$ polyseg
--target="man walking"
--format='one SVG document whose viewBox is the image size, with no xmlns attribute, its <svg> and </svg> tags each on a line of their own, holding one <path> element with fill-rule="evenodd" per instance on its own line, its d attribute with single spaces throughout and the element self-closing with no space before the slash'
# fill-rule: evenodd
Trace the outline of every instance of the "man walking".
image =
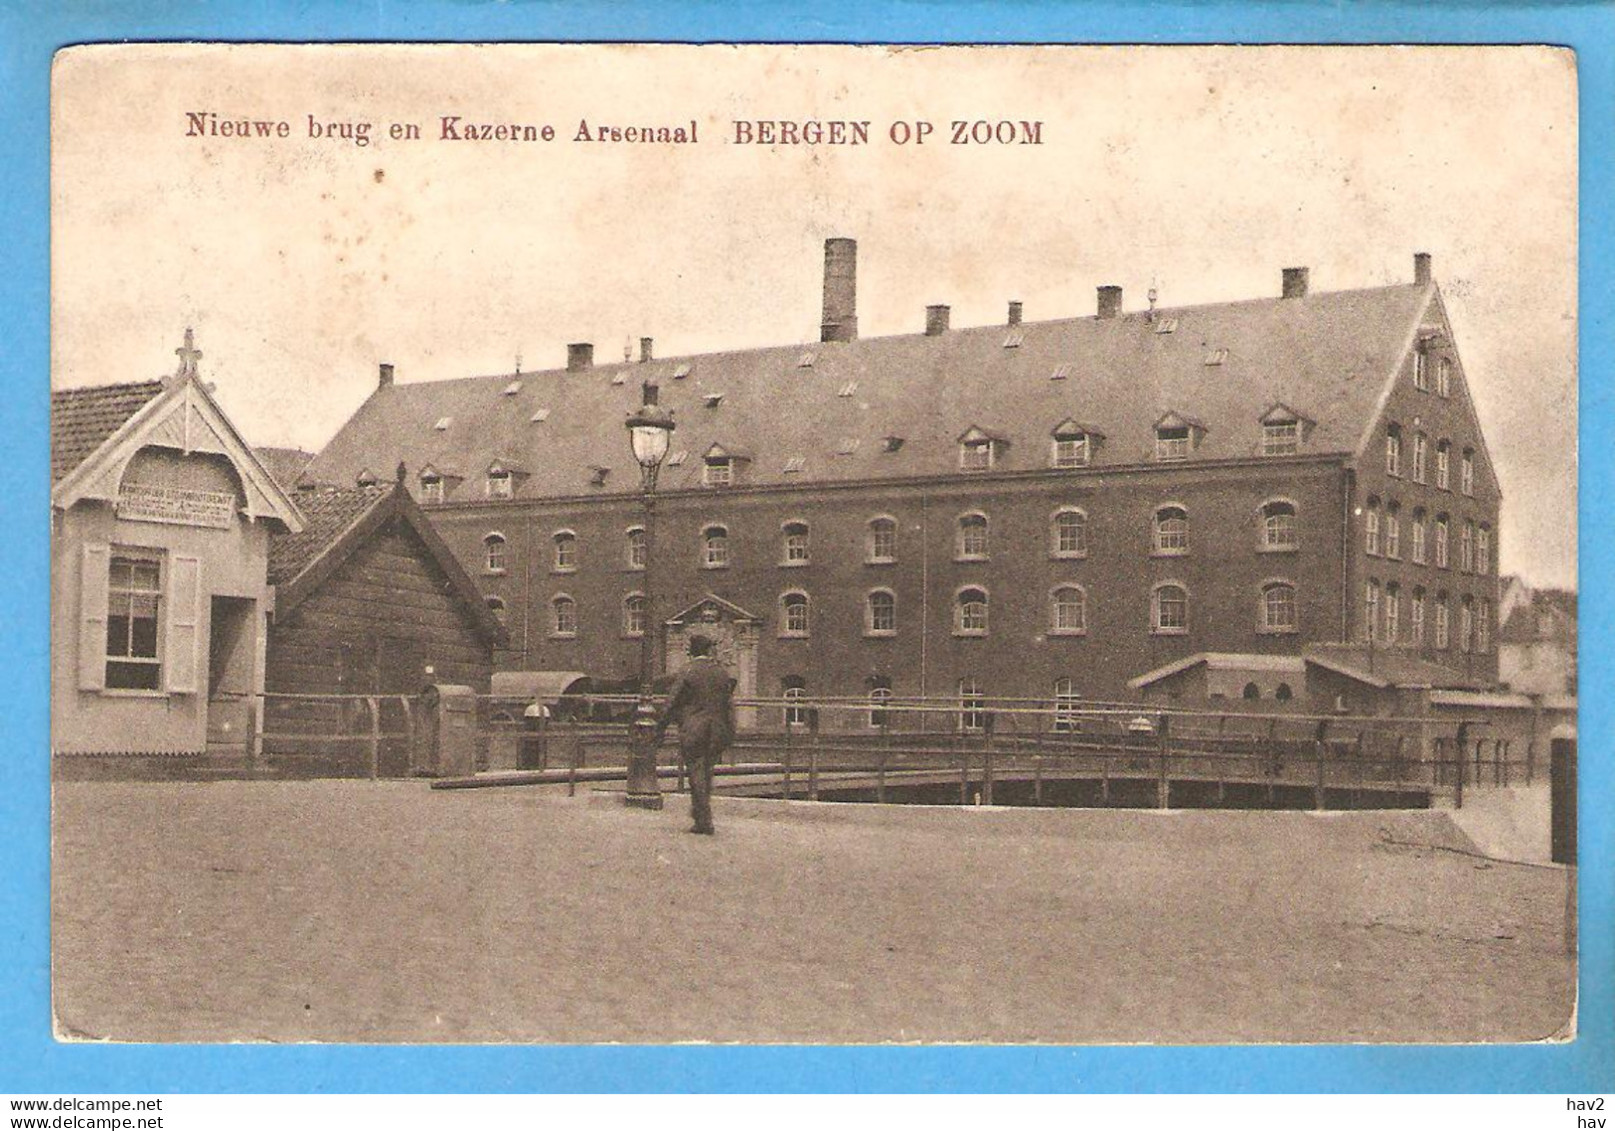
<svg viewBox="0 0 1615 1131">
<path fill-rule="evenodd" d="M 735 733 L 732 697 L 736 682 L 716 659 L 714 644 L 708 637 L 698 635 L 691 638 L 689 648 L 692 661 L 672 685 L 659 727 L 658 739 L 672 723 L 678 723 L 681 758 L 685 761 L 691 791 L 692 833 L 708 835 L 714 834 L 711 806 L 713 768 L 723 751 L 730 745 Z"/>
</svg>

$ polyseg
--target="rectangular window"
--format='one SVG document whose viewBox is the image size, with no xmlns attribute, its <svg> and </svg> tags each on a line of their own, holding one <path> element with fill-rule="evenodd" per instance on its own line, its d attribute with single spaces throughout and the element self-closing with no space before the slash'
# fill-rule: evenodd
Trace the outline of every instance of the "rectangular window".
<svg viewBox="0 0 1615 1131">
<path fill-rule="evenodd" d="M 732 482 L 732 472 L 731 461 L 726 458 L 714 458 L 706 460 L 703 471 L 703 483 L 707 486 L 714 487 L 729 486 Z"/>
<path fill-rule="evenodd" d="M 1385 555 L 1392 559 L 1399 559 L 1401 555 L 1400 542 L 1400 525 L 1398 513 L 1387 513 L 1385 517 L 1385 529 L 1384 533 Z"/>
<path fill-rule="evenodd" d="M 1448 526 L 1445 520 L 1438 520 L 1435 526 L 1435 566 L 1439 568 L 1447 568 L 1449 564 L 1449 545 Z"/>
<path fill-rule="evenodd" d="M 1427 479 L 1427 439 L 1423 433 L 1419 433 L 1414 437 L 1413 460 L 1413 480 L 1418 483 L 1425 483 Z"/>
<path fill-rule="evenodd" d="M 960 465 L 963 470 L 985 470 L 991 468 L 993 461 L 993 444 L 989 441 L 973 441 L 961 445 Z"/>
<path fill-rule="evenodd" d="M 1387 588 L 1384 620 L 1386 641 L 1393 644 L 1397 642 L 1399 632 L 1400 610 L 1400 593 L 1395 587 Z"/>
<path fill-rule="evenodd" d="M 883 520 L 878 520 L 870 526 L 868 560 L 872 562 L 890 562 L 895 560 L 896 540 L 896 524 Z"/>
<path fill-rule="evenodd" d="M 1491 560 L 1490 529 L 1483 527 L 1478 530 L 1476 545 L 1475 558 L 1475 571 L 1483 575 L 1489 575 L 1491 571 Z"/>
<path fill-rule="evenodd" d="M 1293 422 L 1264 423 L 1263 444 L 1263 455 L 1268 456 L 1295 455 L 1299 446 L 1299 424 Z"/>
<path fill-rule="evenodd" d="M 1414 353 L 1414 385 L 1417 390 L 1428 391 L 1429 385 L 1429 354 L 1421 348 Z"/>
<path fill-rule="evenodd" d="M 1473 455 L 1467 451 L 1461 456 L 1460 473 L 1460 488 L 1463 495 L 1472 497 L 1474 493 L 1474 464 Z"/>
<path fill-rule="evenodd" d="M 1378 511 L 1370 508 L 1365 515 L 1365 553 L 1376 556 L 1380 554 L 1380 516 Z"/>
<path fill-rule="evenodd" d="M 1393 430 L 1387 432 L 1386 441 L 1386 474 L 1391 477 L 1401 478 L 1401 437 L 1399 431 Z"/>
<path fill-rule="evenodd" d="M 445 496 L 443 479 L 436 477 L 423 478 L 421 482 L 423 503 L 443 503 Z"/>
<path fill-rule="evenodd" d="M 1437 367 L 1437 392 L 1442 397 L 1449 397 L 1451 392 L 1451 360 L 1444 357 L 1439 360 Z"/>
<path fill-rule="evenodd" d="M 1054 443 L 1054 466 L 1061 468 L 1067 468 L 1085 466 L 1089 461 L 1087 436 L 1080 433 L 1072 435 L 1056 436 Z"/>
<path fill-rule="evenodd" d="M 1435 606 L 1435 619 L 1434 644 L 1437 649 L 1445 650 L 1449 647 L 1450 625 L 1450 616 L 1448 604 L 1444 599 L 1438 599 Z"/>
<path fill-rule="evenodd" d="M 1490 641 L 1491 606 L 1489 601 L 1482 600 L 1477 606 L 1475 626 L 1475 651 L 1485 653 L 1489 651 Z"/>
<path fill-rule="evenodd" d="M 108 592 L 105 686 L 109 689 L 132 690 L 159 690 L 161 686 L 161 663 L 159 657 L 159 614 L 162 596 L 160 560 L 120 555 L 111 558 Z"/>
<path fill-rule="evenodd" d="M 1448 448 L 1443 445 L 1437 447 L 1436 456 L 1436 487 L 1441 490 L 1450 490 L 1450 454 Z"/>
<path fill-rule="evenodd" d="M 489 498 L 507 499 L 512 497 L 512 478 L 509 473 L 497 473 L 488 475 L 487 484 L 487 494 Z"/>
<path fill-rule="evenodd" d="M 1414 518 L 1411 529 L 1411 539 L 1412 543 L 1411 556 L 1413 562 L 1417 564 L 1425 564 L 1427 560 L 1426 549 L 1426 529 L 1424 520 L 1420 518 Z"/>
<path fill-rule="evenodd" d="M 1371 642 L 1375 641 L 1378 636 L 1378 621 L 1380 613 L 1379 605 L 1380 601 L 1380 583 L 1374 579 L 1367 582 L 1365 594 L 1364 617 L 1364 639 Z"/>
<path fill-rule="evenodd" d="M 1156 451 L 1156 460 L 1161 461 L 1187 460 L 1190 450 L 1190 429 L 1187 427 L 1157 428 Z"/>
<path fill-rule="evenodd" d="M 1422 594 L 1416 592 L 1411 599 L 1410 610 L 1410 626 L 1412 643 L 1416 645 L 1423 645 L 1425 637 L 1425 599 Z"/>
</svg>

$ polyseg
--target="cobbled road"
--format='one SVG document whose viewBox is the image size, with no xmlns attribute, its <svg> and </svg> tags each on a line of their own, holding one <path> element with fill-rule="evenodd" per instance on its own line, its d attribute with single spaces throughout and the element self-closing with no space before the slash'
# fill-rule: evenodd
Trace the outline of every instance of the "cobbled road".
<svg viewBox="0 0 1615 1131">
<path fill-rule="evenodd" d="M 1564 872 L 1469 856 L 1440 814 L 1002 810 L 856 806 L 719 799 L 717 838 L 688 836 L 685 797 L 670 795 L 664 812 L 630 811 L 608 796 L 568 798 L 528 787 L 433 793 L 422 782 L 57 783 L 53 819 L 53 989 L 59 1037 L 129 1041 L 588 1042 L 1472 1042 L 1549 1040 L 1570 1025 L 1573 973 L 1566 953 Z"/>
</svg>

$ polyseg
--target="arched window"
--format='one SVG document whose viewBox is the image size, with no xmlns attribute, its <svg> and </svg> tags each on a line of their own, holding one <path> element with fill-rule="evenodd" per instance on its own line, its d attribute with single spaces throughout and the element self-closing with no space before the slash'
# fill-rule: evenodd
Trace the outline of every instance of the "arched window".
<svg viewBox="0 0 1615 1131">
<path fill-rule="evenodd" d="M 890 724 L 890 713 L 887 706 L 893 695 L 890 678 L 876 675 L 870 678 L 868 697 L 869 706 L 868 717 L 868 726 L 872 728 L 884 728 Z"/>
<path fill-rule="evenodd" d="M 648 547 L 646 531 L 641 527 L 631 527 L 626 532 L 626 567 L 631 570 L 645 570 L 648 556 Z"/>
<path fill-rule="evenodd" d="M 1434 647 L 1439 650 L 1447 650 L 1450 643 L 1450 608 L 1447 594 L 1443 591 L 1438 594 L 1435 600 L 1434 611 L 1435 620 L 1434 631 Z"/>
<path fill-rule="evenodd" d="M 500 624 L 504 624 L 506 619 L 506 603 L 501 597 L 490 595 L 485 597 L 486 606 Z"/>
<path fill-rule="evenodd" d="M 1380 502 L 1377 497 L 1371 497 L 1366 501 L 1364 517 L 1364 549 L 1366 554 L 1377 557 L 1381 552 L 1381 525 Z"/>
<path fill-rule="evenodd" d="M 1295 585 L 1287 581 L 1272 581 L 1263 586 L 1261 593 L 1261 614 L 1260 625 L 1263 632 L 1283 633 L 1296 632 L 1298 625 L 1298 617 Z"/>
<path fill-rule="evenodd" d="M 1189 553 L 1189 529 L 1187 512 L 1182 506 L 1170 505 L 1158 508 L 1154 514 L 1153 537 L 1153 553 L 1165 555 L 1179 555 Z"/>
<path fill-rule="evenodd" d="M 1436 517 L 1434 529 L 1434 565 L 1439 568 L 1447 568 L 1449 564 L 1449 521 L 1447 515 L 1443 514 Z"/>
<path fill-rule="evenodd" d="M 876 636 L 884 636 L 895 635 L 897 629 L 896 614 L 896 598 L 893 591 L 882 589 L 871 591 L 866 598 L 865 630 L 867 635 Z"/>
<path fill-rule="evenodd" d="M 1051 633 L 1065 635 L 1082 634 L 1086 632 L 1086 601 L 1084 589 L 1075 585 L 1062 585 L 1052 592 Z"/>
<path fill-rule="evenodd" d="M 780 599 L 781 610 L 780 635 L 788 637 L 805 637 L 809 635 L 810 626 L 809 611 L 809 598 L 807 594 L 799 591 L 791 591 L 782 595 Z"/>
<path fill-rule="evenodd" d="M 1394 645 L 1398 641 L 1400 626 L 1400 585 L 1393 582 L 1386 585 L 1385 594 L 1384 628 L 1386 642 Z"/>
<path fill-rule="evenodd" d="M 1435 485 L 1439 490 L 1450 490 L 1450 445 L 1448 441 L 1440 440 L 1436 448 L 1436 462 Z"/>
<path fill-rule="evenodd" d="M 1055 557 L 1072 558 L 1087 556 L 1086 526 L 1087 518 L 1084 512 L 1075 508 L 1064 508 L 1054 514 L 1052 526 L 1052 552 Z"/>
<path fill-rule="evenodd" d="M 956 558 L 963 560 L 985 560 L 989 553 L 989 525 L 987 515 L 977 512 L 960 516 L 958 520 L 956 548 Z"/>
<path fill-rule="evenodd" d="M 506 573 L 507 562 L 506 555 L 506 539 L 502 534 L 494 532 L 486 535 L 483 540 L 485 555 L 485 571 L 491 573 Z"/>
<path fill-rule="evenodd" d="M 955 605 L 955 631 L 956 635 L 985 636 L 988 630 L 988 595 L 985 589 L 977 587 L 966 587 L 957 593 Z"/>
<path fill-rule="evenodd" d="M 806 685 L 801 676 L 787 675 L 782 679 L 782 697 L 785 701 L 783 720 L 786 727 L 807 727 L 809 720 L 809 709 L 801 703 L 806 697 Z"/>
<path fill-rule="evenodd" d="M 1387 426 L 1386 435 L 1386 474 L 1391 477 L 1401 478 L 1401 430 L 1399 425 L 1392 423 Z"/>
<path fill-rule="evenodd" d="M 1281 682 L 1276 686 L 1273 699 L 1283 702 L 1289 702 L 1293 697 L 1293 691 L 1289 684 Z"/>
<path fill-rule="evenodd" d="M 961 730 L 968 733 L 978 733 L 984 730 L 986 725 L 985 698 L 977 681 L 972 677 L 965 677 L 959 681 L 959 725 Z"/>
<path fill-rule="evenodd" d="M 1423 508 L 1414 510 L 1410 529 L 1411 545 L 1411 559 L 1416 564 L 1426 564 L 1427 560 L 1426 527 L 1426 515 Z"/>
<path fill-rule="evenodd" d="M 1413 477 L 1414 481 L 1421 484 L 1427 482 L 1428 450 L 1428 442 L 1427 437 L 1423 432 L 1419 432 L 1414 435 L 1413 454 Z"/>
<path fill-rule="evenodd" d="M 571 637 L 577 634 L 576 602 L 569 595 L 559 594 L 551 600 L 551 634 L 560 637 Z"/>
<path fill-rule="evenodd" d="M 868 525 L 866 543 L 866 561 L 875 564 L 891 563 L 896 560 L 896 545 L 897 525 L 894 519 L 883 516 L 870 519 Z"/>
<path fill-rule="evenodd" d="M 1414 588 L 1410 598 L 1410 640 L 1416 646 L 1422 646 L 1425 641 L 1425 625 L 1426 597 L 1423 588 Z"/>
<path fill-rule="evenodd" d="M 646 607 L 644 594 L 630 592 L 623 600 L 622 632 L 625 636 L 642 637 L 646 630 Z"/>
<path fill-rule="evenodd" d="M 800 566 L 809 564 L 809 527 L 807 523 L 799 521 L 784 523 L 781 564 L 787 566 Z"/>
<path fill-rule="evenodd" d="M 1298 534 L 1296 508 L 1294 504 L 1284 500 L 1274 500 L 1264 504 L 1261 510 L 1262 522 L 1262 539 L 1261 548 L 1265 550 L 1292 550 L 1298 548 Z"/>
<path fill-rule="evenodd" d="M 1188 631 L 1189 604 L 1187 591 L 1182 585 L 1171 582 L 1164 582 L 1155 586 L 1152 592 L 1151 611 L 1151 632 L 1164 635 L 1183 634 Z"/>
<path fill-rule="evenodd" d="M 1379 627 L 1381 584 L 1377 579 L 1371 578 L 1366 581 L 1365 592 L 1363 634 L 1363 640 L 1372 642 L 1378 639 Z"/>
<path fill-rule="evenodd" d="M 577 536 L 569 530 L 556 531 L 553 537 L 553 563 L 552 567 L 554 572 L 573 572 L 577 567 Z"/>
<path fill-rule="evenodd" d="M 1242 697 L 1244 700 L 1253 701 L 1260 699 L 1260 687 L 1254 682 L 1248 682 L 1244 687 L 1242 691 Z"/>
<path fill-rule="evenodd" d="M 1387 504 L 1385 513 L 1384 540 L 1384 549 L 1386 557 L 1398 560 L 1401 556 L 1399 504 L 1392 501 Z"/>
<path fill-rule="evenodd" d="M 702 566 L 709 569 L 726 568 L 730 563 L 728 532 L 727 527 L 720 525 L 709 525 L 702 530 Z"/>
<path fill-rule="evenodd" d="M 1080 718 L 1077 712 L 1081 696 L 1077 693 L 1073 679 L 1067 677 L 1060 677 L 1053 682 L 1053 712 L 1051 729 L 1056 733 L 1077 733 L 1080 729 Z"/>
</svg>

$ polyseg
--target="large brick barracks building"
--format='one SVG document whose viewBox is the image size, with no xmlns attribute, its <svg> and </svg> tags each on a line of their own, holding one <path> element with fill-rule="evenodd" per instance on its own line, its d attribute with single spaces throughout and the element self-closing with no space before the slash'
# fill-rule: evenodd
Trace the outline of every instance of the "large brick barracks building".
<svg viewBox="0 0 1615 1131">
<path fill-rule="evenodd" d="M 660 483 L 655 551 L 656 619 L 670 653 L 697 622 L 718 637 L 746 692 L 761 695 L 1125 699 L 1130 679 L 1199 654 L 1294 657 L 1326 644 L 1399 653 L 1483 684 L 1494 679 L 1498 486 L 1428 255 L 1415 256 L 1412 284 L 1315 294 L 1304 269 L 1284 270 L 1280 297 L 1178 309 L 1125 310 L 1120 287 L 1100 287 L 1095 315 L 1027 323 L 1014 302 L 1003 325 L 950 329 L 948 307 L 927 308 L 924 333 L 860 340 L 855 313 L 856 244 L 839 238 L 826 242 L 822 340 L 798 345 L 659 360 L 644 339 L 638 360 L 598 365 L 588 344 L 570 345 L 567 368 L 401 385 L 384 364 L 377 389 L 306 471 L 304 484 L 388 480 L 401 460 L 417 497 L 510 631 L 498 666 L 630 678 L 638 668 L 644 550 L 638 476 L 622 424 L 650 381 L 678 424 Z"/>
</svg>

